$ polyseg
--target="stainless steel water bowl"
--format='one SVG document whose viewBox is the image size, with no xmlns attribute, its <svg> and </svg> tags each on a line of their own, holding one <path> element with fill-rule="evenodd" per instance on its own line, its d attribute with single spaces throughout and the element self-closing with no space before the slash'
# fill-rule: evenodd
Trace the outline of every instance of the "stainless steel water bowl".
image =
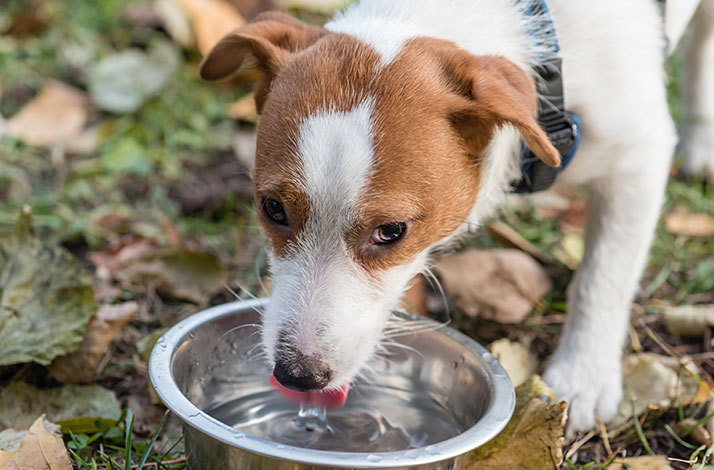
<svg viewBox="0 0 714 470">
<path fill-rule="evenodd" d="M 150 356 L 149 375 L 154 388 L 165 404 L 183 421 L 188 467 L 192 470 L 312 470 L 338 468 L 361 469 L 464 469 L 470 451 L 486 443 L 501 431 L 513 413 L 515 394 L 508 376 L 492 355 L 470 338 L 448 327 L 423 330 L 396 339 L 404 345 L 374 359 L 368 386 L 355 381 L 346 406 L 358 407 L 366 400 L 372 406 L 379 402 L 379 390 L 426 396 L 449 414 L 462 430 L 458 435 L 424 447 L 387 452 L 347 452 L 315 450 L 276 443 L 245 434 L 213 417 L 211 410 L 267 387 L 271 370 L 258 353 L 260 339 L 257 324 L 261 320 L 257 309 L 268 303 L 267 298 L 255 301 L 235 302 L 207 309 L 180 322 L 161 337 Z M 438 326 L 435 322 L 418 317 L 422 321 Z"/>
</svg>

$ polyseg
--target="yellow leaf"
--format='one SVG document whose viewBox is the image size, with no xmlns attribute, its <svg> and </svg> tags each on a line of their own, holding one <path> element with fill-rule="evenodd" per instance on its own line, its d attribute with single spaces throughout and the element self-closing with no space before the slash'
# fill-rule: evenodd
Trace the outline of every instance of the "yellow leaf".
<svg viewBox="0 0 714 470">
<path fill-rule="evenodd" d="M 533 353 L 520 343 L 516 342 L 512 342 L 505 338 L 493 342 L 490 346 L 491 353 L 497 358 L 508 374 L 515 388 L 528 380 L 536 371 L 537 367 L 537 360 Z"/>
<path fill-rule="evenodd" d="M 32 425 L 23 439 L 19 450 L 11 452 L 0 452 L 0 467 L 4 470 L 72 470 L 72 465 L 66 450 L 61 436 L 47 430 L 47 427 L 56 428 L 53 424 L 45 421 L 43 414 Z"/>
<path fill-rule="evenodd" d="M 488 444 L 473 451 L 466 466 L 467 470 L 535 470 L 556 468 L 563 460 L 562 448 L 564 439 L 564 428 L 567 417 L 567 406 L 566 402 L 554 403 L 552 391 L 548 387 L 538 376 L 534 376 L 516 389 L 516 405 L 514 413 L 506 428 Z"/>
</svg>

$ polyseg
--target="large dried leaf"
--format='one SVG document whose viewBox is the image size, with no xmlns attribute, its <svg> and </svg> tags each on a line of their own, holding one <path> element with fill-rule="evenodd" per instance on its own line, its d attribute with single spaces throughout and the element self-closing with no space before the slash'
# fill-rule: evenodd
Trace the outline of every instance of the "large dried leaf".
<svg viewBox="0 0 714 470">
<path fill-rule="evenodd" d="M 632 407 L 634 402 L 635 414 L 639 416 L 646 410 L 665 410 L 679 404 L 686 405 L 708 401 L 712 397 L 709 387 L 695 378 L 700 372 L 692 362 L 685 362 L 683 366 L 676 358 L 649 353 L 641 353 L 626 357 L 623 362 L 623 377 L 624 399 L 619 408 L 616 416 L 608 425 L 615 426 L 626 423 L 631 418 L 633 413 Z"/>
<path fill-rule="evenodd" d="M 87 119 L 87 112 L 85 108 L 87 100 L 84 94 L 80 91 L 57 81 L 50 81 L 41 92 L 18 113 L 8 120 L 6 132 L 8 136 L 22 140 L 30 145 L 51 147 L 60 142 L 67 142 L 80 136 Z"/>
<path fill-rule="evenodd" d="M 703 336 L 706 330 L 714 325 L 714 305 L 699 305 L 695 306 L 689 305 L 674 307 L 664 307 L 664 318 L 667 329 L 670 333 L 685 336 Z"/>
<path fill-rule="evenodd" d="M 194 33 L 199 50 L 204 55 L 209 52 L 214 45 L 224 36 L 233 30 L 245 24 L 245 21 L 235 8 L 223 0 L 176 0 L 187 14 L 193 26 Z"/>
<path fill-rule="evenodd" d="M 88 323 L 83 341 L 75 351 L 70 354 L 56 358 L 50 366 L 49 371 L 54 378 L 63 383 L 72 384 L 90 383 L 96 379 L 99 365 L 106 353 L 111 342 L 127 323 L 133 319 L 138 309 L 138 304 L 134 302 L 128 302 L 116 305 L 103 305 L 98 312 Z"/>
<path fill-rule="evenodd" d="M 4 470 L 72 470 L 72 465 L 66 450 L 61 436 L 58 432 L 58 427 L 45 421 L 43 415 L 36 419 L 24 437 L 19 450 L 12 452 L 0 452 L 0 468 Z"/>
<path fill-rule="evenodd" d="M 499 249 L 491 250 L 481 250 L 473 249 L 441 258 L 436 261 L 435 266 L 446 292 L 459 310 L 471 316 L 477 316 L 505 323 L 517 323 L 524 319 L 538 300 L 550 290 L 551 282 L 541 266 L 526 254 L 516 250 Z"/>
<path fill-rule="evenodd" d="M 129 49 L 106 57 L 91 67 L 87 74 L 88 87 L 95 105 L 101 109 L 116 113 L 130 113 L 136 111 L 145 101 L 159 92 L 164 86 L 176 69 L 179 63 L 179 55 L 174 45 L 166 41 L 157 41 L 151 45 L 148 53 L 138 49 Z"/>
<path fill-rule="evenodd" d="M 136 288 L 149 285 L 153 286 L 157 291 L 175 298 L 189 301 L 200 304 L 207 302 L 211 296 L 220 291 L 224 284 L 224 277 L 222 269 L 217 258 L 211 254 L 179 249 L 175 250 L 166 250 L 149 256 L 133 263 L 117 275 L 125 286 Z"/>
<path fill-rule="evenodd" d="M 54 422 L 83 417 L 93 417 L 117 420 L 120 415 L 120 405 L 112 391 L 96 386 L 65 386 L 48 389 L 39 389 L 22 382 L 14 382 L 7 386 L 0 388 L 0 420 L 0 429 L 12 428 L 17 429 L 27 428 L 39 414 L 46 413 L 49 420 Z"/>
<path fill-rule="evenodd" d="M 499 362 L 509 375 L 514 387 L 518 387 L 535 374 L 537 369 L 538 361 L 534 354 L 521 344 L 517 342 L 512 342 L 505 338 L 493 342 L 490 346 L 491 353 L 497 358 Z"/>
<path fill-rule="evenodd" d="M 564 429 L 567 416 L 567 402 L 555 403 L 552 392 L 538 376 L 534 376 L 516 389 L 516 406 L 513 416 L 504 430 L 490 442 L 471 453 L 466 468 L 474 470 L 504 470 L 508 469 L 533 470 L 556 468 L 563 460 Z"/>
<path fill-rule="evenodd" d="M 89 318 L 97 311 L 90 276 L 73 256 L 63 248 L 46 244 L 32 234 L 30 210 L 24 210 L 15 229 L 10 233 L 0 236 L 0 366 L 33 361 L 47 366 L 55 357 L 73 351 L 81 341 Z"/>
<path fill-rule="evenodd" d="M 703 237 L 714 236 L 714 217 L 703 213 L 686 213 L 675 212 L 665 215 L 665 225 L 668 231 L 673 234 L 694 237 Z"/>
</svg>

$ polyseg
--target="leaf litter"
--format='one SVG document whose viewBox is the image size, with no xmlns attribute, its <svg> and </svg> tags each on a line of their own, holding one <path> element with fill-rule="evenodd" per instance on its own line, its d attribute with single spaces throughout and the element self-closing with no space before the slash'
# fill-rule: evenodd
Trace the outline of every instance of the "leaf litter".
<svg viewBox="0 0 714 470">
<path fill-rule="evenodd" d="M 4 470 L 69 470 L 73 468 L 58 427 L 46 421 L 43 414 L 34 422 L 25 435 L 18 450 L 9 452 L 0 451 L 0 467 Z"/>
</svg>

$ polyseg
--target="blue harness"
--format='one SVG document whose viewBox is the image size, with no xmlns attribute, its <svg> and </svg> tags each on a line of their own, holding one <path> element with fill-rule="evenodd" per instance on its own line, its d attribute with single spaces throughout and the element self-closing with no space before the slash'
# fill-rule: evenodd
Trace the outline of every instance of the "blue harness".
<svg viewBox="0 0 714 470">
<path fill-rule="evenodd" d="M 521 158 L 522 179 L 512 186 L 516 193 L 531 193 L 547 189 L 552 186 L 558 174 L 564 170 L 572 160 L 580 144 L 580 118 L 575 114 L 565 110 L 564 96 L 562 80 L 562 63 L 559 55 L 560 49 L 554 25 L 545 0 L 516 0 L 523 3 L 523 13 L 534 19 L 533 23 L 540 23 L 536 29 L 530 31 L 531 36 L 538 39 L 540 48 L 547 52 L 537 57 L 539 64 L 534 68 L 541 80 L 538 94 L 539 110 L 538 121 L 561 156 L 561 167 L 553 168 L 543 163 L 524 143 Z"/>
</svg>

